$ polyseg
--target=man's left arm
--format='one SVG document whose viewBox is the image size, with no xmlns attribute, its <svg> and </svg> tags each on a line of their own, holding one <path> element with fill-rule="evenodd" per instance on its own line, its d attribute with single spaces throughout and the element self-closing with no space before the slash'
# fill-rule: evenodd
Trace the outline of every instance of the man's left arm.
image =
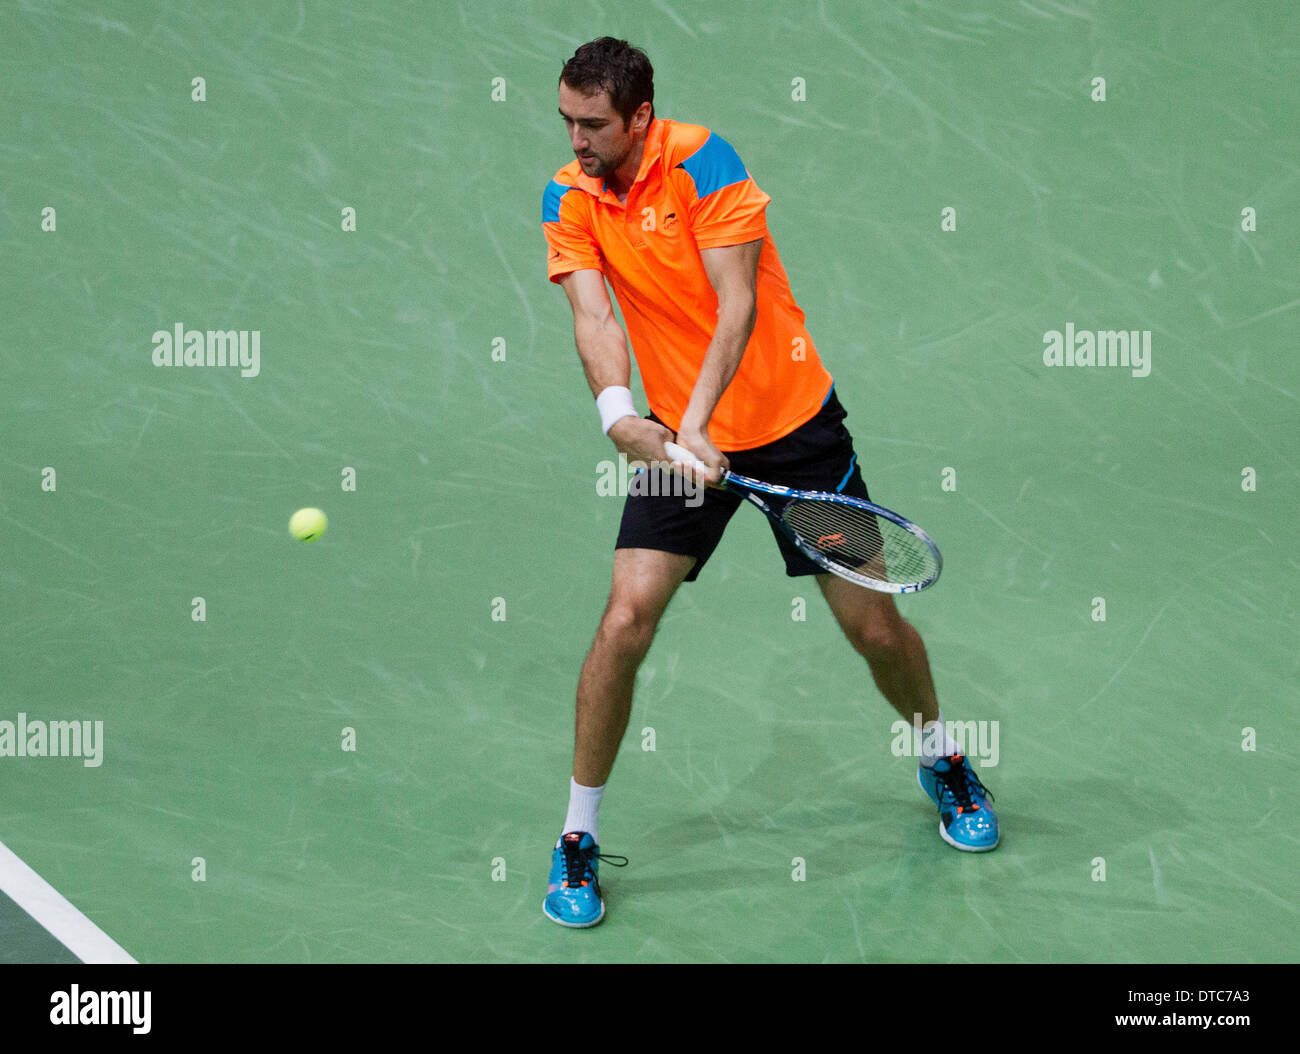
<svg viewBox="0 0 1300 1054">
<path fill-rule="evenodd" d="M 748 243 L 700 250 L 702 261 L 718 301 L 718 320 L 678 432 L 678 442 L 691 451 L 710 468 L 706 482 L 717 483 L 721 478 L 721 468 L 728 467 L 728 460 L 714 445 L 708 435 L 708 425 L 714 409 L 737 371 L 754 327 L 757 315 L 757 272 L 763 241 L 759 239 Z"/>
</svg>

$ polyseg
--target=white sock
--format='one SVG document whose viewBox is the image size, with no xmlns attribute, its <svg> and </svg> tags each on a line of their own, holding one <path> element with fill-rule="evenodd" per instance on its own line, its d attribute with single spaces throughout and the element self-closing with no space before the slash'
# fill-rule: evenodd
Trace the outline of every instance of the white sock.
<svg viewBox="0 0 1300 1054">
<path fill-rule="evenodd" d="M 598 825 L 598 809 L 606 786 L 588 787 L 579 784 L 571 778 L 571 790 L 568 811 L 561 837 L 566 833 L 577 831 L 584 831 L 590 834 L 594 842 L 599 846 Z"/>
<path fill-rule="evenodd" d="M 926 767 L 932 767 L 938 759 L 961 753 L 960 746 L 949 735 L 940 710 L 936 722 L 926 725 L 924 731 L 914 727 L 920 763 Z"/>
</svg>

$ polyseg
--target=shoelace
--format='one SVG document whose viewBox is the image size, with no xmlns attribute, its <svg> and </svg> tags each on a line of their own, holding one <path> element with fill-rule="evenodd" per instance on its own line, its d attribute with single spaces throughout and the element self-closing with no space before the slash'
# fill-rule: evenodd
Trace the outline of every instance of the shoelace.
<svg viewBox="0 0 1300 1054">
<path fill-rule="evenodd" d="M 948 772 L 935 772 L 936 779 L 955 799 L 959 815 L 966 810 L 976 811 L 979 807 L 972 800 L 972 790 L 976 791 L 991 800 L 996 800 L 966 763 L 962 755 L 953 755 L 947 759 L 950 765 Z"/>
<path fill-rule="evenodd" d="M 628 866 L 628 858 L 621 856 L 596 853 L 595 848 L 577 849 L 566 843 L 563 848 L 565 872 L 564 886 L 586 885 L 592 875 L 591 860 L 595 859 L 617 867 Z M 575 875 L 580 876 L 576 882 L 571 878 Z"/>
</svg>

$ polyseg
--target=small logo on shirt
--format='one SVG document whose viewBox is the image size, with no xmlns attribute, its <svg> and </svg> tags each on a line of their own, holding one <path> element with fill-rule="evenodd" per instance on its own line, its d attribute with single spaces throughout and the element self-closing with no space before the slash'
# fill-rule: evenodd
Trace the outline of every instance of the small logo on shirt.
<svg viewBox="0 0 1300 1054">
<path fill-rule="evenodd" d="M 663 224 L 663 228 L 666 233 L 668 231 L 675 225 L 677 217 L 675 212 L 671 212 L 666 215 Z"/>
</svg>

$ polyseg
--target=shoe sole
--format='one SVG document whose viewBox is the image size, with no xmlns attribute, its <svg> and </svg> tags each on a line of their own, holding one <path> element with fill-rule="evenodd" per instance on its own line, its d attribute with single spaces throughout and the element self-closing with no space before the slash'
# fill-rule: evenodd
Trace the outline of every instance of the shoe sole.
<svg viewBox="0 0 1300 1054">
<path fill-rule="evenodd" d="M 966 852 L 987 852 L 996 848 L 1000 843 L 1000 832 L 998 839 L 992 844 L 985 846 L 972 846 L 959 843 L 948 834 L 943 825 L 942 818 L 938 823 L 939 832 L 943 841 L 956 849 Z M 918 784 L 937 809 L 939 803 L 934 800 L 933 796 L 925 786 L 918 768 L 917 778 Z"/>
<path fill-rule="evenodd" d="M 590 928 L 595 926 L 602 922 L 605 916 L 605 904 L 602 898 L 600 914 L 592 921 L 579 923 L 575 922 L 566 921 L 551 914 L 548 909 L 545 900 L 543 903 L 543 913 L 546 918 L 558 924 L 567 928 Z"/>
</svg>

